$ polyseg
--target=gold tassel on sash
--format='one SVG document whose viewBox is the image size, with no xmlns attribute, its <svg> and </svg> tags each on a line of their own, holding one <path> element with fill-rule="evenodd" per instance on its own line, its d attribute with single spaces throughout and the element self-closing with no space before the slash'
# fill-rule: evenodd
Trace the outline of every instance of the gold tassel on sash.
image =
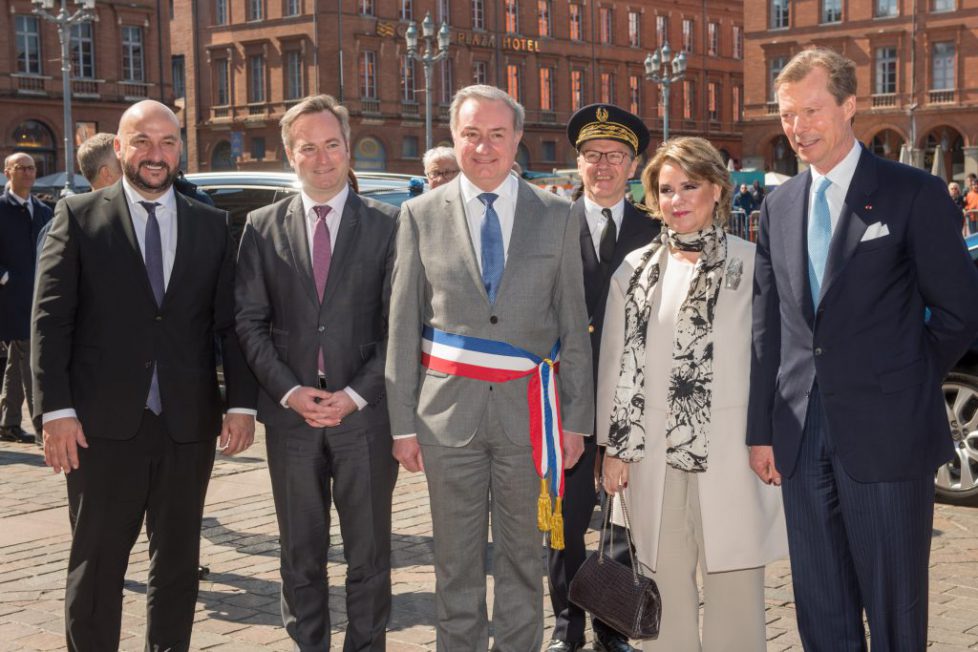
<svg viewBox="0 0 978 652">
<path fill-rule="evenodd" d="M 543 532 L 547 532 L 551 530 L 551 499 L 547 483 L 545 478 L 541 478 L 540 484 L 541 488 L 540 494 L 538 498 L 538 529 Z"/>
<path fill-rule="evenodd" d="M 562 515 L 562 498 L 557 497 L 555 508 L 552 514 L 550 534 L 550 547 L 554 550 L 563 550 L 565 546 L 564 541 L 564 531 Z"/>
</svg>

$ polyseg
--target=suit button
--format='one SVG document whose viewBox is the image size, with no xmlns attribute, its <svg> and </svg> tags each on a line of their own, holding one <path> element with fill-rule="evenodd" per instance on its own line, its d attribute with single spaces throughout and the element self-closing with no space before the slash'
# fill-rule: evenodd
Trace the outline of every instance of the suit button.
<svg viewBox="0 0 978 652">
<path fill-rule="evenodd" d="M 595 328 L 593 324 L 589 324 L 588 326 L 588 330 L 589 334 L 593 334 L 595 332 Z"/>
<path fill-rule="evenodd" d="M 498 322 L 498 318 L 496 315 L 492 315 L 489 320 L 491 324 L 495 324 Z"/>
<path fill-rule="evenodd" d="M 153 361 L 147 361 L 146 363 L 145 361 L 144 367 L 147 369 L 151 368 L 153 363 L 151 362 Z"/>
<path fill-rule="evenodd" d="M 156 315 L 155 317 L 155 321 L 159 322 L 163 319 L 162 315 Z"/>
<path fill-rule="evenodd" d="M 321 333 L 325 332 L 325 326 L 320 325 L 317 329 L 318 332 Z"/>
<path fill-rule="evenodd" d="M 814 354 L 815 356 L 819 356 L 822 355 L 823 351 L 824 350 L 820 347 L 816 347 L 814 350 Z"/>
<path fill-rule="evenodd" d="M 491 392 L 493 391 L 493 387 L 491 384 L 489 387 L 489 391 Z"/>
</svg>

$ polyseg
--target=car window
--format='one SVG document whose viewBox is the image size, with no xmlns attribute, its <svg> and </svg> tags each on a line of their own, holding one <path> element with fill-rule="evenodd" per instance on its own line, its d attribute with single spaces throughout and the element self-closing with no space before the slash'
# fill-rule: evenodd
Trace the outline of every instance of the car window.
<svg viewBox="0 0 978 652">
<path fill-rule="evenodd" d="M 247 215 L 251 211 L 274 202 L 276 197 L 276 188 L 239 188 L 217 187 L 213 188 L 201 187 L 200 189 L 207 193 L 214 202 L 215 206 L 228 212 L 230 217 L 230 230 L 235 246 L 239 243 Z"/>
</svg>

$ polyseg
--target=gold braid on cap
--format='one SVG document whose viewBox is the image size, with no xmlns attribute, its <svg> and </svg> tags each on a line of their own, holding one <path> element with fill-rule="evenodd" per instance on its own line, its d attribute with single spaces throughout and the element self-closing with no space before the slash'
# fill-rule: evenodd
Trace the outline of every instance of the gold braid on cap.
<svg viewBox="0 0 978 652">
<path fill-rule="evenodd" d="M 611 122 L 592 122 L 581 128 L 576 141 L 576 146 L 580 146 L 585 141 L 595 139 L 612 139 L 622 141 L 629 144 L 636 154 L 638 151 L 638 137 L 631 129 L 619 123 Z"/>
</svg>

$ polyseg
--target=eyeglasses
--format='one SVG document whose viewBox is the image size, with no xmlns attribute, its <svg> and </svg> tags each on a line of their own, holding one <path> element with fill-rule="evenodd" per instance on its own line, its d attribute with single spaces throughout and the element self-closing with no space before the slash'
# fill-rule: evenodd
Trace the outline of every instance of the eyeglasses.
<svg viewBox="0 0 978 652">
<path fill-rule="evenodd" d="M 446 178 L 452 178 L 459 173 L 459 169 L 452 169 L 448 170 L 437 170 L 426 173 L 427 178 L 430 180 L 436 180 Z"/>
<path fill-rule="evenodd" d="M 632 158 L 628 153 L 619 151 L 602 152 L 594 150 L 581 151 L 581 156 L 588 164 L 597 164 L 604 158 L 612 165 L 619 165 Z"/>
<path fill-rule="evenodd" d="M 28 166 L 18 164 L 14 164 L 16 165 L 11 166 L 13 170 L 19 172 L 23 171 L 34 172 L 36 169 L 36 167 L 32 165 Z"/>
</svg>

